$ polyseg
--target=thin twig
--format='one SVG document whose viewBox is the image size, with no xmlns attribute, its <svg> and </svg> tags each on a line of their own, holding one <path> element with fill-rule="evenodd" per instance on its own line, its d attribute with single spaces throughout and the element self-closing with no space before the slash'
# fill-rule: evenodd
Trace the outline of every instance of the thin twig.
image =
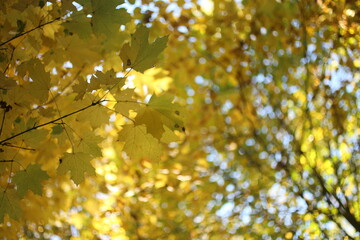
<svg viewBox="0 0 360 240">
<path fill-rule="evenodd" d="M 9 61 L 6 67 L 3 72 L 5 74 L 9 68 L 10 65 L 14 55 L 14 52 L 16 48 L 17 47 L 13 47 L 12 50 Z"/>
<path fill-rule="evenodd" d="M 26 133 L 39 128 L 47 125 L 52 124 L 62 119 L 66 118 L 75 114 L 83 111 L 89 108 L 99 104 L 103 101 L 101 100 L 99 100 L 87 106 L 70 113 L 63 116 L 47 122 L 45 123 L 33 126 L 33 127 L 26 130 L 18 133 L 12 136 L 7 138 L 0 141 L 0 145 L 3 145 L 8 141 Z"/>
<path fill-rule="evenodd" d="M 58 17 L 50 21 L 43 24 L 41 24 L 36 27 L 24 32 L 20 34 L 18 34 L 9 39 L 2 43 L 0 43 L 0 47 L 18 38 L 31 32 L 43 27 L 44 26 L 45 26 L 61 19 L 61 17 Z"/>
<path fill-rule="evenodd" d="M 5 120 L 6 111 L 4 108 L 2 120 L 0 128 L 0 136 L 1 136 L 4 124 Z"/>
<path fill-rule="evenodd" d="M 3 144 L 2 145 L 2 146 L 7 147 L 16 148 L 24 150 L 34 151 L 37 149 L 25 147 L 14 145 L 10 143 L 5 143 Z"/>
<path fill-rule="evenodd" d="M 58 97 L 66 91 L 68 87 L 70 87 L 75 81 L 80 74 L 83 69 L 84 69 L 85 65 L 84 63 L 81 68 L 79 70 L 74 76 L 71 81 L 68 82 L 61 91 L 62 92 L 58 93 L 51 99 L 46 103 L 43 105 L 48 105 L 55 101 Z"/>
<path fill-rule="evenodd" d="M 2 163 L 14 162 L 16 160 L 0 160 L 1 164 Z"/>
<path fill-rule="evenodd" d="M 67 130 L 64 126 L 61 127 L 64 129 L 64 130 L 69 140 L 72 147 L 72 152 L 75 152 L 74 145 Z M 59 115 L 59 117 L 61 117 L 61 113 L 60 111 L 57 103 L 55 99 L 54 102 L 56 108 Z M 50 89 L 50 93 L 53 99 L 54 99 L 54 96 L 51 90 Z M 60 119 L 60 120 L 62 124 L 63 125 L 65 125 L 65 121 L 64 123 L 63 119 Z"/>
</svg>

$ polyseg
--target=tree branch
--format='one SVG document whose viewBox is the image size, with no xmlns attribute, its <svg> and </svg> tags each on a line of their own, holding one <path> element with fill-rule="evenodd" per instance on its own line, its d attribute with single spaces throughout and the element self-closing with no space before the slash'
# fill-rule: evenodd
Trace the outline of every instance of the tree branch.
<svg viewBox="0 0 360 240">
<path fill-rule="evenodd" d="M 14 160 L 0 160 L 0 164 L 1 163 L 14 162 Z"/>
<path fill-rule="evenodd" d="M 26 133 L 39 128 L 47 125 L 52 124 L 58 121 L 68 117 L 85 110 L 93 106 L 100 104 L 104 100 L 99 100 L 87 106 L 70 113 L 45 123 L 38 125 L 33 126 L 33 127 L 7 138 L 0 141 L 0 145 L 6 145 L 8 141 Z"/>
<path fill-rule="evenodd" d="M 24 150 L 34 151 L 37 149 L 24 147 L 20 146 L 17 146 L 9 143 L 5 143 L 3 144 L 2 145 L 2 146 L 7 147 L 16 148 Z"/>
<path fill-rule="evenodd" d="M 4 124 L 5 120 L 6 113 L 5 108 L 3 112 L 2 120 L 0 128 L 0 136 L 1 136 Z"/>
<path fill-rule="evenodd" d="M 33 31 L 47 25 L 52 23 L 61 19 L 61 17 L 58 17 L 48 22 L 41 24 L 36 27 L 22 33 L 16 35 L 2 43 L 0 43 L 0 47 L 16 39 Z"/>
</svg>

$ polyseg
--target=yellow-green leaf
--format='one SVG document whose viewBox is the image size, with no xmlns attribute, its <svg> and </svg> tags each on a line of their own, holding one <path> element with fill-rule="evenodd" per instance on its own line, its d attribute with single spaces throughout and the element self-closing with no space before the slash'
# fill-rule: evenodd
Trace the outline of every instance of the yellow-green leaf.
<svg viewBox="0 0 360 240">
<path fill-rule="evenodd" d="M 45 171 L 41 170 L 41 166 L 38 164 L 34 164 L 36 165 L 29 165 L 26 169 L 26 170 L 19 171 L 14 175 L 13 180 L 17 187 L 17 192 L 21 198 L 22 197 L 25 196 L 26 192 L 29 190 L 36 194 L 41 195 L 42 193 L 42 187 L 41 183 L 43 180 L 47 180 L 49 177 L 47 173 Z"/>
<path fill-rule="evenodd" d="M 76 149 L 81 152 L 87 153 L 89 154 L 93 157 L 98 157 L 102 156 L 101 148 L 100 148 L 98 144 L 102 142 L 103 138 L 99 136 L 97 136 L 92 132 L 90 131 L 85 134 L 86 135 L 81 136 L 80 142 L 76 145 Z"/>
<path fill-rule="evenodd" d="M 41 103 L 46 101 L 47 100 L 50 88 L 50 73 L 45 71 L 44 65 L 37 59 L 33 59 L 31 60 L 26 62 L 19 67 L 19 71 L 21 75 L 25 75 L 26 73 L 27 72 L 32 81 L 32 83 L 30 89 L 30 94 L 31 94 L 41 102 Z"/>
<path fill-rule="evenodd" d="M 111 70 L 104 73 L 100 71 L 97 71 L 95 75 L 92 76 L 90 80 L 89 89 L 87 90 L 96 90 L 100 88 L 105 86 L 110 87 L 114 86 L 116 84 L 121 87 L 124 85 L 125 81 L 125 79 L 123 78 L 118 78 L 116 77 L 116 73 L 112 70 Z"/>
<path fill-rule="evenodd" d="M 22 135 L 22 138 L 27 146 L 29 147 L 36 148 L 40 146 L 41 144 L 45 139 L 48 134 L 49 131 L 45 129 L 37 129 L 28 132 Z"/>
<path fill-rule="evenodd" d="M 134 89 L 125 89 L 120 91 L 119 92 L 119 93 L 114 94 L 114 96 L 117 101 L 117 102 L 114 107 L 117 112 L 123 115 L 128 117 L 129 115 L 129 110 L 133 110 L 136 111 L 140 107 L 136 100 L 131 97 L 134 95 Z"/>
<path fill-rule="evenodd" d="M 144 107 L 138 111 L 138 114 L 135 119 L 135 124 L 140 125 L 145 124 L 149 133 L 150 133 L 155 137 L 160 140 L 165 130 L 164 125 L 168 127 L 169 129 L 174 130 L 184 131 L 184 126 L 183 122 L 181 118 L 181 112 L 182 110 L 180 106 L 172 103 L 173 99 L 171 95 L 166 94 L 159 96 L 153 95 L 150 100 L 146 107 Z"/>
<path fill-rule="evenodd" d="M 79 121 L 89 121 L 92 127 L 95 128 L 99 127 L 103 124 L 107 123 L 109 120 L 109 116 L 108 111 L 105 107 L 98 105 L 96 105 L 92 107 L 85 110 L 78 114 L 77 119 Z"/>
<path fill-rule="evenodd" d="M 7 189 L 6 191 L 2 188 L 0 188 L 0 223 L 3 223 L 5 214 L 8 214 L 10 218 L 17 220 L 19 220 L 22 215 L 22 211 L 20 207 L 20 201 L 19 197 L 14 189 Z"/>
<path fill-rule="evenodd" d="M 168 36 L 161 37 L 156 39 L 153 43 L 149 44 L 148 41 L 149 33 L 149 29 L 142 25 L 139 25 L 136 30 L 136 32 L 132 35 L 131 40 L 131 45 L 128 43 L 123 46 L 120 53 L 120 56 L 123 62 L 123 68 L 132 68 L 137 71 L 142 72 L 154 66 L 157 61 L 160 54 L 165 48 L 168 40 Z"/>
<path fill-rule="evenodd" d="M 70 175 L 75 184 L 79 185 L 79 184 L 85 180 L 84 174 L 87 173 L 87 175 L 95 175 L 95 169 L 89 161 L 93 158 L 87 153 L 81 152 L 77 152 L 75 153 L 65 153 L 63 157 L 60 159 L 60 163 L 56 173 L 61 174 L 59 175 L 65 174 L 70 171 L 71 175 Z"/>
<path fill-rule="evenodd" d="M 119 141 L 125 142 L 123 149 L 128 155 L 131 159 L 143 159 L 143 158 L 151 160 L 159 160 L 161 155 L 161 146 L 158 140 L 148 133 L 147 132 L 145 125 L 137 125 L 139 126 L 131 125 L 125 125 L 119 133 Z"/>
<path fill-rule="evenodd" d="M 99 34 L 103 33 L 109 36 L 119 31 L 120 25 L 123 25 L 130 21 L 131 18 L 129 13 L 127 13 L 125 9 L 116 9 L 117 6 L 123 3 L 123 1 L 111 0 L 107 1 L 99 0 L 91 0 L 93 12 L 92 25 L 95 34 Z"/>
</svg>

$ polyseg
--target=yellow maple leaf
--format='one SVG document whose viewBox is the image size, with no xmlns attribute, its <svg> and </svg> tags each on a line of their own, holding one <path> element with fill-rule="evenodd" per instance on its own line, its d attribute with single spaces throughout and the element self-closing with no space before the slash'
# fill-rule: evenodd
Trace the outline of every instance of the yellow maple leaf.
<svg viewBox="0 0 360 240">
<path fill-rule="evenodd" d="M 144 125 L 125 125 L 119 133 L 119 141 L 125 142 L 123 149 L 129 156 L 131 158 L 135 159 L 139 159 L 146 158 L 150 160 L 159 160 L 161 155 L 161 146 L 158 140 L 151 135 L 152 134 L 147 133 L 146 126 Z"/>
</svg>

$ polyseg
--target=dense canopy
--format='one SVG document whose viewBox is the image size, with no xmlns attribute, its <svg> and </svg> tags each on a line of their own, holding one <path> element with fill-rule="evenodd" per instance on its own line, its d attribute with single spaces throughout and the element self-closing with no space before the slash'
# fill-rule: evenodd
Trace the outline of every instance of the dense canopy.
<svg viewBox="0 0 360 240">
<path fill-rule="evenodd" d="M 118 239 L 125 240 L 160 239 L 238 240 L 243 239 L 356 239 L 360 237 L 360 89 L 360 0 L 342 0 L 127 0 L 7 0 L 0 3 L 0 238 L 9 239 Z"/>
</svg>

